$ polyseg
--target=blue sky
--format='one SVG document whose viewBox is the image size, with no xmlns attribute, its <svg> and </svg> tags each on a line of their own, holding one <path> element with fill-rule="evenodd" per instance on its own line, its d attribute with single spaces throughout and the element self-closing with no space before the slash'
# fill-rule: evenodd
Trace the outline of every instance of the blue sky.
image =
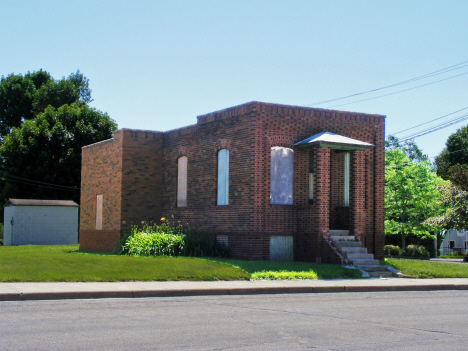
<svg viewBox="0 0 468 351">
<path fill-rule="evenodd" d="M 79 70 L 89 78 L 94 100 L 92 106 L 106 112 L 123 128 L 147 129 L 165 131 L 196 123 L 196 116 L 254 100 L 302 106 L 396 83 L 463 62 L 468 60 L 468 1 L 462 1 L 230 1 L 10 1 L 0 0 L 0 75 L 45 69 L 57 79 Z M 344 110 L 387 115 L 386 134 L 394 133 L 468 106 L 467 92 L 468 74 L 395 95 L 333 108 Z M 414 140 L 430 156 L 436 156 L 443 148 L 447 137 L 458 128 L 467 124 L 468 120 Z M 468 72 L 467 67 L 439 76 L 352 99 L 314 106 L 326 108 L 353 101 L 402 90 Z"/>
</svg>

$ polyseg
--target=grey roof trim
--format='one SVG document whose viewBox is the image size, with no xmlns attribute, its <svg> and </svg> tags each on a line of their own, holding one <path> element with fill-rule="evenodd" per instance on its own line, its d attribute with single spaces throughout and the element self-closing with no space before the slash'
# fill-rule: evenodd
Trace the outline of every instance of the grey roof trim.
<svg viewBox="0 0 468 351">
<path fill-rule="evenodd" d="M 69 200 L 47 200 L 25 199 L 10 199 L 5 203 L 4 207 L 11 206 L 51 206 L 74 207 L 78 207 L 80 206 L 73 201 Z"/>
<path fill-rule="evenodd" d="M 298 142 L 293 145 L 299 148 L 306 149 L 310 148 L 314 146 L 321 146 L 328 147 L 333 149 L 350 150 L 360 150 L 374 146 L 373 144 L 368 143 L 347 137 L 336 134 L 329 132 L 321 132 L 323 133 L 316 134 L 308 138 Z"/>
</svg>

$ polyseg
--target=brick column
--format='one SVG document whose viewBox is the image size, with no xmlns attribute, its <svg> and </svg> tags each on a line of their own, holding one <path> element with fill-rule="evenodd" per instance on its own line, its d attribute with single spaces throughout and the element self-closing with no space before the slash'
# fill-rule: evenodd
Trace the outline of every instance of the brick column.
<svg viewBox="0 0 468 351">
<path fill-rule="evenodd" d="M 374 156 L 374 231 L 374 254 L 376 259 L 384 259 L 384 242 L 385 238 L 384 233 L 384 220 L 385 214 L 384 203 L 385 173 L 385 160 L 384 137 L 383 126 L 380 130 L 376 128 Z"/>
<path fill-rule="evenodd" d="M 330 149 L 323 147 L 316 147 L 315 151 L 314 170 L 314 224 L 313 233 L 316 237 L 317 241 L 317 245 L 314 249 L 315 253 L 314 257 L 322 257 L 320 250 L 322 246 L 322 238 L 329 234 L 329 222 L 330 190 Z"/>
<path fill-rule="evenodd" d="M 365 204 L 365 172 L 364 151 L 357 150 L 352 152 L 351 151 L 350 159 L 350 210 L 350 232 L 363 242 L 364 240 L 366 217 Z"/>
</svg>

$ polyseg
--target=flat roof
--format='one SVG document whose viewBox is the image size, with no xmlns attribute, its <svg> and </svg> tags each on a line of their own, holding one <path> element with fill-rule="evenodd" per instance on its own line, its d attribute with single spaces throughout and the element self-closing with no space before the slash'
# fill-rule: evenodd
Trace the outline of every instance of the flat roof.
<svg viewBox="0 0 468 351">
<path fill-rule="evenodd" d="M 74 207 L 78 207 L 80 206 L 73 201 L 71 200 L 48 200 L 26 199 L 10 199 L 5 203 L 4 207 L 11 206 L 57 206 Z"/>
</svg>

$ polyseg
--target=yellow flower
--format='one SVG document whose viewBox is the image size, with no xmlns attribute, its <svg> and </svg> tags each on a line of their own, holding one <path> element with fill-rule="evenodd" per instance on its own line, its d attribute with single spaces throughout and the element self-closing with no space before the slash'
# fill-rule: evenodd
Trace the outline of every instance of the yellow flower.
<svg viewBox="0 0 468 351">
<path fill-rule="evenodd" d="M 161 221 L 164 221 L 165 219 L 165 217 L 163 217 L 162 216 Z"/>
</svg>

